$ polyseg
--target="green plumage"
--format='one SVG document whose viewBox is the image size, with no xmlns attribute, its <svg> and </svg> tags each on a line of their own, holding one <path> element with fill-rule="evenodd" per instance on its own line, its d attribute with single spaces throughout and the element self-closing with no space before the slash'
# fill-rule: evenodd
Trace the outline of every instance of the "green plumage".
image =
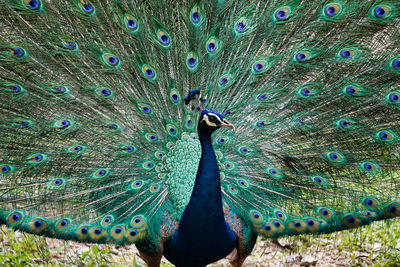
<svg viewBox="0 0 400 267">
<path fill-rule="evenodd" d="M 299 0 L 235 1 L 72 1 L 6 0 L 0 2 L 0 149 L 0 222 L 16 229 L 57 238 L 88 242 L 125 244 L 135 242 L 149 251 L 160 253 L 160 240 L 166 240 L 175 231 L 192 192 L 202 150 L 197 135 L 198 112 L 196 102 L 184 103 L 190 90 L 199 89 L 206 107 L 218 111 L 236 127 L 235 133 L 221 128 L 212 138 L 220 172 L 223 201 L 245 226 L 242 233 L 248 243 L 252 232 L 267 237 L 337 231 L 400 215 L 399 95 L 400 65 L 399 33 L 400 5 L 397 1 L 306 1 Z"/>
</svg>

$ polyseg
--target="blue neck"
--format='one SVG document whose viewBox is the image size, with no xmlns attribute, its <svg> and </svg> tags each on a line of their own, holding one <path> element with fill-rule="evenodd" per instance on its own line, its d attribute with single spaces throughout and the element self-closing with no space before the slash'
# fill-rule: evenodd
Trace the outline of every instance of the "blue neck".
<svg viewBox="0 0 400 267">
<path fill-rule="evenodd" d="M 166 258 L 178 266 L 184 266 L 190 263 L 190 266 L 204 266 L 228 255 L 233 249 L 237 242 L 237 238 L 225 221 L 223 212 L 220 177 L 220 174 L 214 150 L 212 146 L 211 135 L 212 132 L 203 131 L 199 128 L 199 134 L 202 150 L 201 157 L 192 194 L 189 203 L 185 209 L 180 221 L 178 231 L 175 233 L 166 247 Z"/>
<path fill-rule="evenodd" d="M 201 144 L 202 152 L 194 186 L 190 200 L 190 201 L 183 214 L 181 221 L 184 223 L 188 220 L 192 220 L 192 218 L 196 220 L 200 219 L 202 222 L 200 226 L 207 227 L 218 227 L 213 229 L 225 228 L 225 223 L 222 206 L 221 186 L 220 179 L 220 174 L 214 150 L 212 144 L 210 133 L 199 130 L 199 136 Z M 205 224 L 210 224 L 212 225 L 205 226 Z"/>
</svg>

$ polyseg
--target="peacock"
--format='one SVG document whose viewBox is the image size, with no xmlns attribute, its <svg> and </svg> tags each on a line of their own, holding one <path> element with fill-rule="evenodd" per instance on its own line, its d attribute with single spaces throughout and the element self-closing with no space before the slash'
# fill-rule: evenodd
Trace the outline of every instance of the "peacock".
<svg viewBox="0 0 400 267">
<path fill-rule="evenodd" d="M 176 266 L 204 266 L 229 255 L 232 266 L 240 266 L 251 252 L 258 237 L 275 238 L 283 236 L 334 232 L 400 216 L 400 44 L 400 2 L 395 0 L 248 0 L 194 0 L 184 1 L 162 0 L 1 0 L 0 9 L 0 223 L 17 230 L 59 239 L 90 243 L 135 244 L 148 266 L 159 266 L 163 255 Z"/>
</svg>

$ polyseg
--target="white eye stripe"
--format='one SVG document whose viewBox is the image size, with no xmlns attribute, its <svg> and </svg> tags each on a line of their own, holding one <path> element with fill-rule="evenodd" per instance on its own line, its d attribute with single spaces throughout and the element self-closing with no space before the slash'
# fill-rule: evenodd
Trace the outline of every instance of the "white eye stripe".
<svg viewBox="0 0 400 267">
<path fill-rule="evenodd" d="M 208 126 L 214 127 L 218 127 L 216 126 L 218 125 L 210 121 L 208 116 L 206 113 L 203 118 L 203 120 L 205 120 Z"/>
<path fill-rule="evenodd" d="M 213 116 L 212 117 L 217 119 L 221 124 L 223 123 L 220 118 L 221 117 L 219 117 L 216 115 L 211 113 L 207 115 Z"/>
</svg>

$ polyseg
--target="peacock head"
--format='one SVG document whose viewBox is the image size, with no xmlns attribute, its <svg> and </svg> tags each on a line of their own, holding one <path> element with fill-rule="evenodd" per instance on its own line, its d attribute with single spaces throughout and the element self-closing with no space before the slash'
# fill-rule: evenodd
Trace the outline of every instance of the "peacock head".
<svg viewBox="0 0 400 267">
<path fill-rule="evenodd" d="M 201 131 L 211 134 L 216 130 L 222 127 L 223 128 L 228 128 L 235 131 L 235 127 L 229 122 L 220 114 L 214 110 L 206 109 L 201 112 L 201 114 L 199 120 L 198 129 L 199 133 Z"/>
</svg>

